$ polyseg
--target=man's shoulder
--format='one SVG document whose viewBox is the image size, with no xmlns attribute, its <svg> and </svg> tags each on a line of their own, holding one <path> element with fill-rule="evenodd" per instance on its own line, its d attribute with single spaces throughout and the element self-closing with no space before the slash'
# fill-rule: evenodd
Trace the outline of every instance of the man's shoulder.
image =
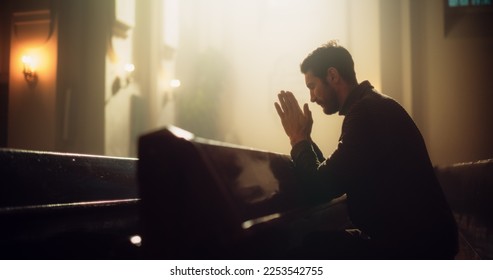
<svg viewBox="0 0 493 280">
<path fill-rule="evenodd" d="M 362 105 L 371 105 L 375 106 L 392 107 L 396 107 L 401 108 L 402 106 L 392 97 L 372 89 L 372 90 L 367 91 L 360 100 Z"/>
<path fill-rule="evenodd" d="M 379 118 L 390 118 L 401 117 L 407 114 L 404 108 L 393 98 L 389 96 L 374 90 L 368 90 L 362 97 L 359 101 L 355 103 L 351 111 L 351 113 L 359 115 L 364 115 L 368 118 L 372 117 Z"/>
<path fill-rule="evenodd" d="M 391 97 L 387 95 L 381 93 L 372 89 L 365 92 L 362 96 L 359 101 L 355 103 L 355 107 L 364 108 L 369 108 L 367 109 L 383 107 L 392 106 L 396 105 L 397 102 Z"/>
</svg>

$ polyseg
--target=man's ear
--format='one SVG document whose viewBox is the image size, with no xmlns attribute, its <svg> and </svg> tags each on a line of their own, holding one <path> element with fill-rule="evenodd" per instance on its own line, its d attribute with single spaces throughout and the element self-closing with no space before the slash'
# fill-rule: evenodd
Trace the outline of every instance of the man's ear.
<svg viewBox="0 0 493 280">
<path fill-rule="evenodd" d="M 327 83 L 333 84 L 334 82 L 338 82 L 339 78 L 340 77 L 337 69 L 333 67 L 329 67 L 331 68 L 328 68 L 326 78 Z"/>
</svg>

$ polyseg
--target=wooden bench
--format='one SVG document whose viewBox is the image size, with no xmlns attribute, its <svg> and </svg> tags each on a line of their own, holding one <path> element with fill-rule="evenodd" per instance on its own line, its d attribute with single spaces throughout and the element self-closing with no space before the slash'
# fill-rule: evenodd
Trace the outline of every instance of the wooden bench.
<svg viewBox="0 0 493 280">
<path fill-rule="evenodd" d="M 139 233 L 138 204 L 139 200 L 137 184 L 135 178 L 137 160 L 129 158 L 116 158 L 86 155 L 42 152 L 10 149 L 0 149 L 0 223 L 2 227 L 0 234 L 0 259 L 134 259 L 140 256 L 137 247 L 130 242 L 130 237 Z"/>
<path fill-rule="evenodd" d="M 188 259 L 232 258 L 239 259 L 282 259 L 290 257 L 290 250 L 297 245 L 304 233 L 317 229 L 341 229 L 348 225 L 344 200 L 332 201 L 306 201 L 303 189 L 297 182 L 293 172 L 293 166 L 289 156 L 216 142 L 195 137 L 190 133 L 175 127 L 170 127 L 159 131 L 142 136 L 139 143 L 138 177 L 142 202 L 142 240 L 145 254 L 151 258 Z"/>
<path fill-rule="evenodd" d="M 201 139 L 174 127 L 164 129 L 141 136 L 139 144 L 139 159 L 5 149 L 0 149 L 0 222 L 2 226 L 0 233 L 0 259 L 250 259 L 289 258 L 290 249 L 298 245 L 303 235 L 313 230 L 345 228 L 349 222 L 345 210 L 344 199 L 330 202 L 306 201 L 293 173 L 289 156 Z M 484 161 L 436 167 L 436 172 L 458 223 L 461 237 L 459 259 L 493 259 L 493 159 Z"/>
<path fill-rule="evenodd" d="M 493 259 L 493 159 L 479 161 L 455 164 L 446 166 L 439 166 L 435 167 L 437 175 L 457 222 L 459 230 L 459 252 L 455 258 L 460 259 Z"/>
<path fill-rule="evenodd" d="M 290 247 L 295 245 L 306 231 L 325 226 L 342 226 L 346 221 L 344 203 L 329 202 L 311 205 L 304 201 L 292 173 L 292 165 L 288 156 L 196 138 L 173 126 L 141 137 L 139 149 L 139 159 L 7 149 L 0 149 L 0 221 L 3 229 L 0 233 L 0 259 L 143 259 L 254 258 L 283 258 Z"/>
<path fill-rule="evenodd" d="M 350 224 L 343 199 L 330 202 L 308 203 L 303 199 L 303 188 L 297 184 L 292 171 L 293 167 L 289 156 L 227 145 L 194 137 L 188 133 L 172 127 L 142 137 L 139 149 L 139 176 L 143 206 L 143 235 L 149 256 L 173 258 L 222 258 L 230 256 L 234 258 L 289 258 L 289 246 L 296 246 L 303 235 L 313 230 L 326 229 L 341 229 Z M 435 171 L 458 224 L 460 249 L 456 259 L 493 259 L 493 159 L 435 167 Z M 200 215 L 195 215 L 197 209 L 202 209 Z"/>
</svg>

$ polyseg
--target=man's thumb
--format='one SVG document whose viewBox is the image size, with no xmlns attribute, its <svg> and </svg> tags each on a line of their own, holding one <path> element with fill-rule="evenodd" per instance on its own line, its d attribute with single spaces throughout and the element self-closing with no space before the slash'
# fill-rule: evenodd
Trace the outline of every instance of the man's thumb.
<svg viewBox="0 0 493 280">
<path fill-rule="evenodd" d="M 307 103 L 305 103 L 303 108 L 304 114 L 304 115 L 310 119 L 312 118 L 312 114 Z"/>
</svg>

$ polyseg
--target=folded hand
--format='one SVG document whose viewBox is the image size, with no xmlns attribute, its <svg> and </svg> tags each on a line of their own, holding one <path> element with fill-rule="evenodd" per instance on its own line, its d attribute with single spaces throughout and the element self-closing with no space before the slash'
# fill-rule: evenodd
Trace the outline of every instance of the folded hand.
<svg viewBox="0 0 493 280">
<path fill-rule="evenodd" d="M 275 107 L 279 116 L 280 116 L 281 122 L 286 133 L 290 139 L 291 145 L 294 145 L 299 142 L 305 140 L 309 140 L 313 124 L 312 114 L 308 107 L 308 104 L 304 104 L 303 111 L 302 110 L 293 94 L 288 91 L 282 91 L 278 94 L 279 102 L 275 102 Z"/>
</svg>

